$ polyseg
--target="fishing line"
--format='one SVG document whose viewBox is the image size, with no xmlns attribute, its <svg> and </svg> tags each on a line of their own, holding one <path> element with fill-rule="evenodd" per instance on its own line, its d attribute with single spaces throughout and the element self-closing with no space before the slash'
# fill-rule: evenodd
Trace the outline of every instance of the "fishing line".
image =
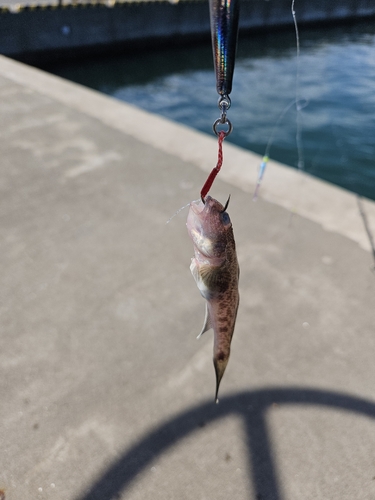
<svg viewBox="0 0 375 500">
<path fill-rule="evenodd" d="M 300 97 L 300 42 L 298 26 L 296 17 L 295 6 L 295 0 L 292 0 L 291 9 L 295 31 L 296 41 L 296 107 L 296 140 L 298 156 L 298 164 L 297 162 L 298 169 L 303 170 L 304 168 L 304 160 L 302 140 L 302 125 L 301 121 L 302 121 L 301 109 L 299 105 Z"/>
<path fill-rule="evenodd" d="M 302 138 L 302 122 L 301 110 L 305 108 L 308 104 L 308 99 L 300 99 L 300 40 L 298 27 L 295 10 L 295 0 L 292 0 L 291 9 L 293 19 L 296 41 L 296 69 L 295 92 L 295 98 L 287 105 L 279 116 L 273 128 L 266 147 L 258 172 L 258 176 L 253 197 L 253 201 L 257 201 L 258 194 L 270 156 L 270 150 L 273 143 L 276 131 L 283 117 L 292 106 L 296 105 L 296 142 L 298 158 L 297 166 L 299 170 L 304 170 L 304 160 Z"/>
<path fill-rule="evenodd" d="M 263 155 L 261 164 L 259 168 L 257 182 L 253 197 L 253 201 L 256 201 L 258 193 L 264 174 L 266 167 L 270 157 L 270 151 L 273 144 L 276 132 L 281 122 L 285 115 L 292 107 L 292 106 L 297 105 L 296 99 L 293 99 L 284 109 L 279 116 L 273 128 L 267 143 L 264 155 Z M 302 99 L 298 104 L 301 110 L 308 106 L 309 102 L 307 99 Z"/>
<path fill-rule="evenodd" d="M 166 222 L 167 225 L 176 215 L 177 215 L 183 210 L 189 206 L 190 206 L 191 203 L 196 203 L 200 201 L 201 200 L 197 199 L 192 202 L 190 202 L 185 205 L 176 211 Z"/>
</svg>

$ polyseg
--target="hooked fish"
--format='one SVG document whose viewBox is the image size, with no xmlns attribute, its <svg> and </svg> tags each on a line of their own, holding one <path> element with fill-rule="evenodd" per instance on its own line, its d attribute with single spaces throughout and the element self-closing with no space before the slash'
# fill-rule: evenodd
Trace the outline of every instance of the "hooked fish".
<svg viewBox="0 0 375 500">
<path fill-rule="evenodd" d="M 226 210 L 228 206 L 230 197 L 225 206 L 210 196 L 197 202 L 191 202 L 187 222 L 187 228 L 194 245 L 195 256 L 191 261 L 190 269 L 202 296 L 206 299 L 206 312 L 203 327 L 197 338 L 212 328 L 214 332 L 214 340 L 213 359 L 216 375 L 216 390 L 215 401 L 218 402 L 218 395 L 219 387 L 229 359 L 231 342 L 234 330 L 239 302 L 238 282 L 239 278 L 239 269 L 231 220 Z"/>
</svg>

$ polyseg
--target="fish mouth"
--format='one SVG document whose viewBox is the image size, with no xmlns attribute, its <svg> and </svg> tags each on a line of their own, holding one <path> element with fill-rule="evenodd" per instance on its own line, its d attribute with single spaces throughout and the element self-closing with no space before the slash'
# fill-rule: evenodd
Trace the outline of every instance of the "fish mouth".
<svg viewBox="0 0 375 500">
<path fill-rule="evenodd" d="M 206 208 L 206 210 L 211 207 L 211 203 L 212 197 L 208 195 L 205 200 L 201 199 L 194 201 L 190 203 L 190 206 L 192 210 L 196 215 L 200 215 Z"/>
<path fill-rule="evenodd" d="M 205 206 L 201 200 L 197 200 L 199 201 L 193 201 L 190 203 L 190 207 L 194 214 L 199 215 L 201 214 L 204 209 Z"/>
</svg>

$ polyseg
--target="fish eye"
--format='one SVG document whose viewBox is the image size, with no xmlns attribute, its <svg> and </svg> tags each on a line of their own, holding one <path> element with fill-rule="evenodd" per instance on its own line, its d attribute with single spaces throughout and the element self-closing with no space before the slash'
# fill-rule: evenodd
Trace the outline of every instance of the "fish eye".
<svg viewBox="0 0 375 500">
<path fill-rule="evenodd" d="M 231 223 L 231 220 L 227 212 L 221 212 L 220 215 L 221 222 L 225 225 L 227 225 Z"/>
</svg>

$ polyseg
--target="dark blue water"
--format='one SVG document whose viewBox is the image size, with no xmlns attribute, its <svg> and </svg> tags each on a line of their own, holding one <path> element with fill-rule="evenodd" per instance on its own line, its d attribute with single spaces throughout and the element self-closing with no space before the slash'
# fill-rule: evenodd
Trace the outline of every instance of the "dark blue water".
<svg viewBox="0 0 375 500">
<path fill-rule="evenodd" d="M 300 115 L 304 167 L 307 172 L 375 200 L 375 22 L 350 26 L 300 31 L 300 95 L 305 104 Z M 52 72 L 197 129 L 212 134 L 212 123 L 219 116 L 210 44 L 193 47 L 161 49 L 140 53 L 66 64 L 46 68 Z M 232 93 L 232 106 L 228 115 L 235 127 L 229 141 L 263 155 L 281 113 L 296 98 L 296 45 L 294 32 L 292 27 L 289 32 L 260 35 L 240 40 Z M 296 108 L 294 104 L 285 114 L 274 133 L 270 157 L 294 167 L 299 163 L 296 142 Z"/>
</svg>

